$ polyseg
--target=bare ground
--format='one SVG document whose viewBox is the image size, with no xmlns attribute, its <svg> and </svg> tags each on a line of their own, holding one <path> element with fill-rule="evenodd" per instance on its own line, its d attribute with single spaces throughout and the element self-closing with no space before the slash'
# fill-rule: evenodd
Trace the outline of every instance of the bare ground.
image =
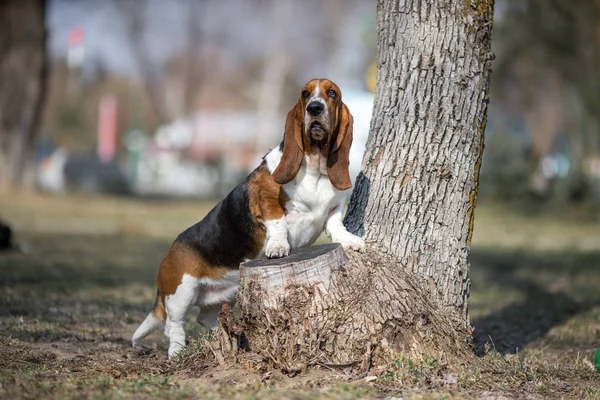
<svg viewBox="0 0 600 400">
<path fill-rule="evenodd" d="M 596 214 L 571 212 L 558 215 L 519 213 L 502 206 L 482 204 L 478 207 L 472 257 L 472 294 L 469 304 L 475 335 L 473 356 L 467 360 L 447 359 L 443 353 L 417 360 L 398 354 L 394 362 L 363 377 L 349 376 L 344 370 L 316 369 L 305 375 L 289 377 L 275 371 L 257 370 L 253 363 L 242 363 L 232 368 L 209 367 L 190 358 L 172 362 L 166 360 L 165 342 L 158 333 L 146 341 L 148 348 L 137 352 L 130 347 L 130 336 L 149 310 L 155 297 L 154 277 L 159 263 L 174 236 L 206 213 L 211 203 L 146 201 L 124 198 L 70 197 L 27 197 L 5 196 L 0 199 L 0 218 L 11 222 L 26 253 L 0 253 L 0 396 L 4 398 L 171 398 L 260 399 L 457 398 L 553 398 L 600 399 L 600 376 L 592 366 L 593 353 L 600 347 L 600 225 Z M 191 317 L 187 327 L 193 338 L 203 334 Z"/>
</svg>

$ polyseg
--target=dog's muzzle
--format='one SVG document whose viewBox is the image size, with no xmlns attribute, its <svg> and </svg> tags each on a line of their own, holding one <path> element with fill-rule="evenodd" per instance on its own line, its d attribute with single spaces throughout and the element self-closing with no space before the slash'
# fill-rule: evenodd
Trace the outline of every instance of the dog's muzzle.
<svg viewBox="0 0 600 400">
<path fill-rule="evenodd" d="M 322 142 L 327 137 L 327 133 L 324 129 L 322 125 L 319 121 L 313 121 L 310 126 L 309 134 L 310 138 L 313 142 Z"/>
</svg>

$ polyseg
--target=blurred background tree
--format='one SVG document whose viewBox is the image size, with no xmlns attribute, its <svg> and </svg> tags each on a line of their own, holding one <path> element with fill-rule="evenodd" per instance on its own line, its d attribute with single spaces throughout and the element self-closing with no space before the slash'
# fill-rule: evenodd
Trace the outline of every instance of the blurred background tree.
<svg viewBox="0 0 600 400">
<path fill-rule="evenodd" d="M 564 200 L 582 200 L 592 195 L 598 180 L 598 172 L 595 166 L 598 159 L 598 111 L 600 104 L 600 0 L 575 0 L 567 2 L 559 0 L 505 0 L 499 3 L 501 16 L 495 28 L 493 45 L 497 56 L 492 79 L 492 105 L 505 119 L 520 123 L 528 139 L 527 144 L 528 152 L 516 152 L 516 157 L 527 157 L 530 161 L 528 193 L 545 198 L 557 197 Z M 568 160 L 568 171 L 565 176 L 558 175 L 569 182 L 565 184 L 550 171 L 551 157 L 559 153 L 565 154 Z M 496 165 L 493 169 L 514 168 L 508 165 L 509 161 L 503 158 L 503 164 Z M 498 150 L 491 143 L 500 143 L 492 139 L 488 148 L 491 154 Z M 496 162 L 498 158 L 490 154 L 485 161 Z M 491 134 L 509 134 L 505 129 Z"/>
<path fill-rule="evenodd" d="M 5 190 L 11 186 L 32 188 L 34 181 L 34 147 L 39 135 L 40 120 L 46 89 L 47 64 L 46 49 L 46 2 L 42 0 L 23 1 L 19 0 L 5 0 L 0 3 L 0 178 L 0 190 Z"/>
</svg>

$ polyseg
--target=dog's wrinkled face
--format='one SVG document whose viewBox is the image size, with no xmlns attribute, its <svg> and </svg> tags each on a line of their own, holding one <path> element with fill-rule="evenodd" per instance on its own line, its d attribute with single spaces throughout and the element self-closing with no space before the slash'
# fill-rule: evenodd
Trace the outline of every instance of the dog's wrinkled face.
<svg viewBox="0 0 600 400">
<path fill-rule="evenodd" d="M 303 131 L 310 143 L 317 144 L 320 146 L 328 145 L 331 141 L 331 136 L 339 118 L 338 114 L 342 103 L 341 92 L 338 86 L 329 80 L 325 79 L 313 79 L 305 85 L 301 92 L 300 102 L 304 111 L 304 127 Z"/>
<path fill-rule="evenodd" d="M 313 79 L 305 85 L 301 92 L 299 100 L 287 114 L 283 141 L 281 145 L 282 156 L 279 163 L 271 175 L 278 184 L 286 184 L 296 177 L 305 155 L 314 155 L 318 153 L 326 159 L 327 174 L 334 187 L 339 190 L 346 190 L 352 186 L 348 170 L 349 154 L 353 136 L 353 119 L 347 106 L 343 104 L 341 92 L 338 86 L 329 80 L 325 79 Z"/>
</svg>

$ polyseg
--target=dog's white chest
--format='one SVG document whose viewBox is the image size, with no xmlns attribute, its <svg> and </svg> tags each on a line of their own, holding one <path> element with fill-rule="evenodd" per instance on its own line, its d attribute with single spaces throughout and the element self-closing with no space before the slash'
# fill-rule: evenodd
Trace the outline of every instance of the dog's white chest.
<svg viewBox="0 0 600 400">
<path fill-rule="evenodd" d="M 332 185 L 327 176 L 320 173 L 312 168 L 303 166 L 294 180 L 283 187 L 290 199 L 285 206 L 286 212 L 286 219 L 288 226 L 288 239 L 292 249 L 312 244 L 322 232 L 330 212 L 337 205 L 339 193 Z"/>
<path fill-rule="evenodd" d="M 323 231 L 331 211 L 344 202 L 347 193 L 335 189 L 328 177 L 325 158 L 316 155 L 305 155 L 303 163 L 294 179 L 281 187 L 290 199 L 285 205 L 285 216 L 288 227 L 288 240 L 290 247 L 294 249 L 312 244 Z M 281 153 L 280 149 L 274 149 L 265 157 L 268 167 L 271 172 L 277 167 L 281 158 Z"/>
</svg>

